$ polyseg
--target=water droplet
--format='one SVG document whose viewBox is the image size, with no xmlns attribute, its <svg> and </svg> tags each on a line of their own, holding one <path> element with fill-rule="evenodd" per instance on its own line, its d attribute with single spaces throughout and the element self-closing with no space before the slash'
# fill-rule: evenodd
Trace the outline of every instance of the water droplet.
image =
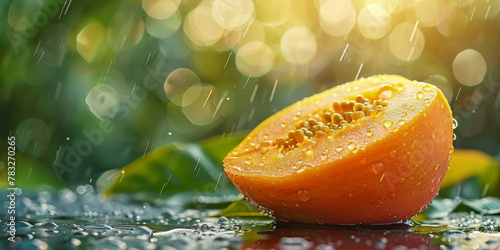
<svg viewBox="0 0 500 250">
<path fill-rule="evenodd" d="M 417 99 L 422 99 L 424 97 L 424 93 L 422 91 L 418 91 L 416 95 Z"/>
<path fill-rule="evenodd" d="M 404 87 L 404 86 L 402 82 L 398 82 L 395 86 L 398 91 L 402 91 Z"/>
<path fill-rule="evenodd" d="M 425 85 L 423 88 L 423 90 L 428 91 L 432 90 L 432 86 L 430 85 Z"/>
<path fill-rule="evenodd" d="M 392 127 L 393 123 L 391 120 L 385 120 L 383 124 L 384 126 L 384 127 L 388 128 Z"/>
<path fill-rule="evenodd" d="M 435 188 L 433 186 L 430 190 L 430 193 L 433 194 L 435 190 Z"/>
<path fill-rule="evenodd" d="M 353 194 L 351 193 L 349 193 L 348 197 L 351 198 L 353 197 Z"/>
<path fill-rule="evenodd" d="M 295 206 L 297 207 L 301 206 L 297 203 L 295 203 Z"/>
<path fill-rule="evenodd" d="M 328 157 L 328 154 L 324 153 L 320 154 L 320 159 L 321 161 L 325 161 Z"/>
<path fill-rule="evenodd" d="M 363 157 L 361 161 L 360 161 L 362 165 L 365 165 L 366 163 L 366 157 Z"/>
<path fill-rule="evenodd" d="M 400 126 L 404 125 L 406 121 L 404 120 L 399 120 L 397 123 L 398 126 Z"/>
<path fill-rule="evenodd" d="M 435 168 L 436 171 L 439 170 L 440 166 L 440 164 L 437 164 Z"/>
<path fill-rule="evenodd" d="M 455 133 L 453 133 L 453 140 L 456 140 L 457 137 Z"/>
<path fill-rule="evenodd" d="M 410 146 L 412 148 L 410 149 L 415 149 L 416 145 L 416 141 L 414 139 Z"/>
<path fill-rule="evenodd" d="M 416 185 L 417 187 L 421 185 L 421 184 L 420 180 Z"/>
<path fill-rule="evenodd" d="M 323 220 L 317 220 L 318 224 L 322 225 L 324 223 Z"/>
<path fill-rule="evenodd" d="M 367 136 L 370 137 L 374 134 L 374 131 L 368 130 L 366 133 Z"/>
<path fill-rule="evenodd" d="M 394 93 L 394 90 L 392 86 L 390 85 L 383 85 L 379 90 L 378 94 L 378 98 L 386 100 L 392 97 Z"/>
<path fill-rule="evenodd" d="M 344 149 L 343 148 L 342 146 L 338 146 L 334 149 L 338 152 L 340 152 Z"/>
<path fill-rule="evenodd" d="M 47 229 L 51 229 L 59 227 L 56 223 L 51 222 L 47 222 L 49 223 L 46 223 L 40 226 L 43 228 Z"/>
<path fill-rule="evenodd" d="M 458 121 L 454 118 L 453 119 L 453 129 L 456 129 L 458 125 Z"/>
<path fill-rule="evenodd" d="M 309 190 L 299 190 L 298 192 L 297 190 L 297 195 L 299 200 L 304 202 L 309 200 L 310 196 L 310 194 Z"/>
<path fill-rule="evenodd" d="M 372 171 L 376 174 L 380 173 L 383 169 L 383 164 L 381 163 L 376 163 L 372 165 Z"/>
<path fill-rule="evenodd" d="M 395 157 L 397 153 L 395 149 L 389 151 L 389 155 L 392 157 Z"/>
<path fill-rule="evenodd" d="M 348 150 L 351 151 L 352 151 L 356 148 L 356 144 L 353 142 L 349 142 L 348 146 Z"/>
</svg>

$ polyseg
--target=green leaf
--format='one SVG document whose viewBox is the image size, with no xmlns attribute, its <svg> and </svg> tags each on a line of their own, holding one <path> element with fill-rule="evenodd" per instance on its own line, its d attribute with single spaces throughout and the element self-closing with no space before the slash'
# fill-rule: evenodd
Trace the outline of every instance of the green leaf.
<svg viewBox="0 0 500 250">
<path fill-rule="evenodd" d="M 433 200 L 429 207 L 413 219 L 417 221 L 421 221 L 427 219 L 434 219 L 446 217 L 448 215 L 453 212 L 457 212 L 461 211 L 466 212 L 474 212 L 483 214 L 492 215 L 500 214 L 500 199 L 493 197 L 485 197 L 481 199 L 449 199 L 447 198 L 443 199 L 437 198 Z"/>
<path fill-rule="evenodd" d="M 59 189 L 63 187 L 63 186 L 57 179 L 53 174 L 52 170 L 48 167 L 38 162 L 27 157 L 20 153 L 17 153 L 14 158 L 15 160 L 15 176 L 13 176 L 15 179 L 15 187 L 19 187 L 25 190 L 33 190 L 38 191 L 52 189 Z M 11 187 L 7 182 L 7 176 L 8 172 L 7 165 L 0 165 L 0 185 L 1 188 Z"/>
<path fill-rule="evenodd" d="M 457 149 L 452 153 L 448 170 L 441 184 L 440 196 L 452 198 L 458 195 L 464 198 L 480 198 L 489 195 L 500 195 L 498 192 L 498 183 L 500 175 L 500 168 L 497 159 L 480 151 L 472 150 Z"/>
<path fill-rule="evenodd" d="M 228 217 L 261 217 L 263 216 L 261 212 L 254 206 L 250 203 L 246 201 L 242 198 L 242 199 L 237 200 L 232 203 L 227 207 L 221 211 L 218 215 Z"/>
<path fill-rule="evenodd" d="M 472 201 L 466 200 L 463 201 L 463 204 L 471 208 L 477 212 L 484 214 L 492 215 L 496 214 L 500 214 L 500 199 L 493 197 L 486 197 L 481 199 Z"/>
<path fill-rule="evenodd" d="M 109 171 L 101 176 L 98 181 L 98 187 L 104 194 L 146 192 L 153 194 L 164 196 L 169 196 L 174 193 L 190 191 L 206 195 L 214 193 L 219 190 L 229 189 L 237 192 L 224 173 L 222 166 L 222 159 L 243 139 L 245 134 L 239 133 L 228 137 L 218 136 L 201 141 L 197 143 L 184 143 L 176 142 L 167 144 L 160 147 L 147 154 L 144 158 L 140 158 L 120 170 Z"/>
</svg>

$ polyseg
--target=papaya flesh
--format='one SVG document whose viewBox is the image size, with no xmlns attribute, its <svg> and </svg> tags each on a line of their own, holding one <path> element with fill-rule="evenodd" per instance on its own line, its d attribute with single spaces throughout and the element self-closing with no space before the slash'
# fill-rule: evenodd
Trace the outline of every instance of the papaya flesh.
<svg viewBox="0 0 500 250">
<path fill-rule="evenodd" d="M 397 222 L 411 217 L 426 208 L 439 191 L 440 184 L 446 172 L 453 147 L 453 120 L 447 100 L 439 89 L 430 84 L 414 81 L 395 75 L 378 75 L 343 84 L 297 102 L 265 120 L 258 126 L 236 147 L 223 160 L 226 175 L 247 200 L 263 211 L 285 221 L 325 224 L 380 224 Z"/>
</svg>

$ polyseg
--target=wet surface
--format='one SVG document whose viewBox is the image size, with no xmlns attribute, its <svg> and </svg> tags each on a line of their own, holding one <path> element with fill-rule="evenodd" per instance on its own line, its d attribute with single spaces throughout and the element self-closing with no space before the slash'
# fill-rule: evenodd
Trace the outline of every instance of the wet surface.
<svg viewBox="0 0 500 250">
<path fill-rule="evenodd" d="M 192 200 L 181 205 L 170 200 L 153 200 L 137 202 L 136 197 L 118 195 L 108 199 L 96 194 L 90 187 L 80 186 L 75 191 L 64 189 L 57 192 L 42 192 L 35 194 L 26 194 L 22 193 L 17 196 L 17 213 L 15 242 L 9 241 L 9 227 L 6 220 L 1 219 L 2 227 L 0 231 L 0 248 L 29 249 L 74 249 L 78 248 L 101 249 L 223 249 L 258 248 L 305 249 L 442 249 L 471 248 L 494 249 L 500 247 L 499 217 L 482 215 L 471 212 L 456 212 L 439 219 L 422 221 L 417 223 L 410 221 L 389 225 L 328 226 L 277 222 L 271 217 L 261 216 L 228 218 L 220 215 L 217 205 L 222 208 L 239 196 L 225 196 Z M 2 209 L 8 207 L 8 201 L 2 199 Z M 211 204 L 206 203 L 210 199 Z"/>
</svg>

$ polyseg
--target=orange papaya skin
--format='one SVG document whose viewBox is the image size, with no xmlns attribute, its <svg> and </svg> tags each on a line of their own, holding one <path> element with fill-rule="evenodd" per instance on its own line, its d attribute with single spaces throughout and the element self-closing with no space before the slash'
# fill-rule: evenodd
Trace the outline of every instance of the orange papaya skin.
<svg viewBox="0 0 500 250">
<path fill-rule="evenodd" d="M 380 224 L 396 222 L 410 218 L 427 207 L 438 192 L 442 180 L 448 166 L 453 136 L 453 120 L 449 105 L 440 90 L 429 84 L 408 80 L 400 76 L 380 75 L 341 85 L 298 102 L 270 117 L 253 130 L 224 160 L 225 172 L 240 192 L 252 203 L 282 220 L 306 223 L 331 224 Z M 276 138 L 287 134 L 300 121 L 331 106 L 332 101 L 349 100 L 360 94 L 370 99 L 382 98 L 389 103 L 385 109 L 354 121 L 341 127 L 305 140 L 295 146 L 284 149 L 276 144 Z"/>
</svg>

